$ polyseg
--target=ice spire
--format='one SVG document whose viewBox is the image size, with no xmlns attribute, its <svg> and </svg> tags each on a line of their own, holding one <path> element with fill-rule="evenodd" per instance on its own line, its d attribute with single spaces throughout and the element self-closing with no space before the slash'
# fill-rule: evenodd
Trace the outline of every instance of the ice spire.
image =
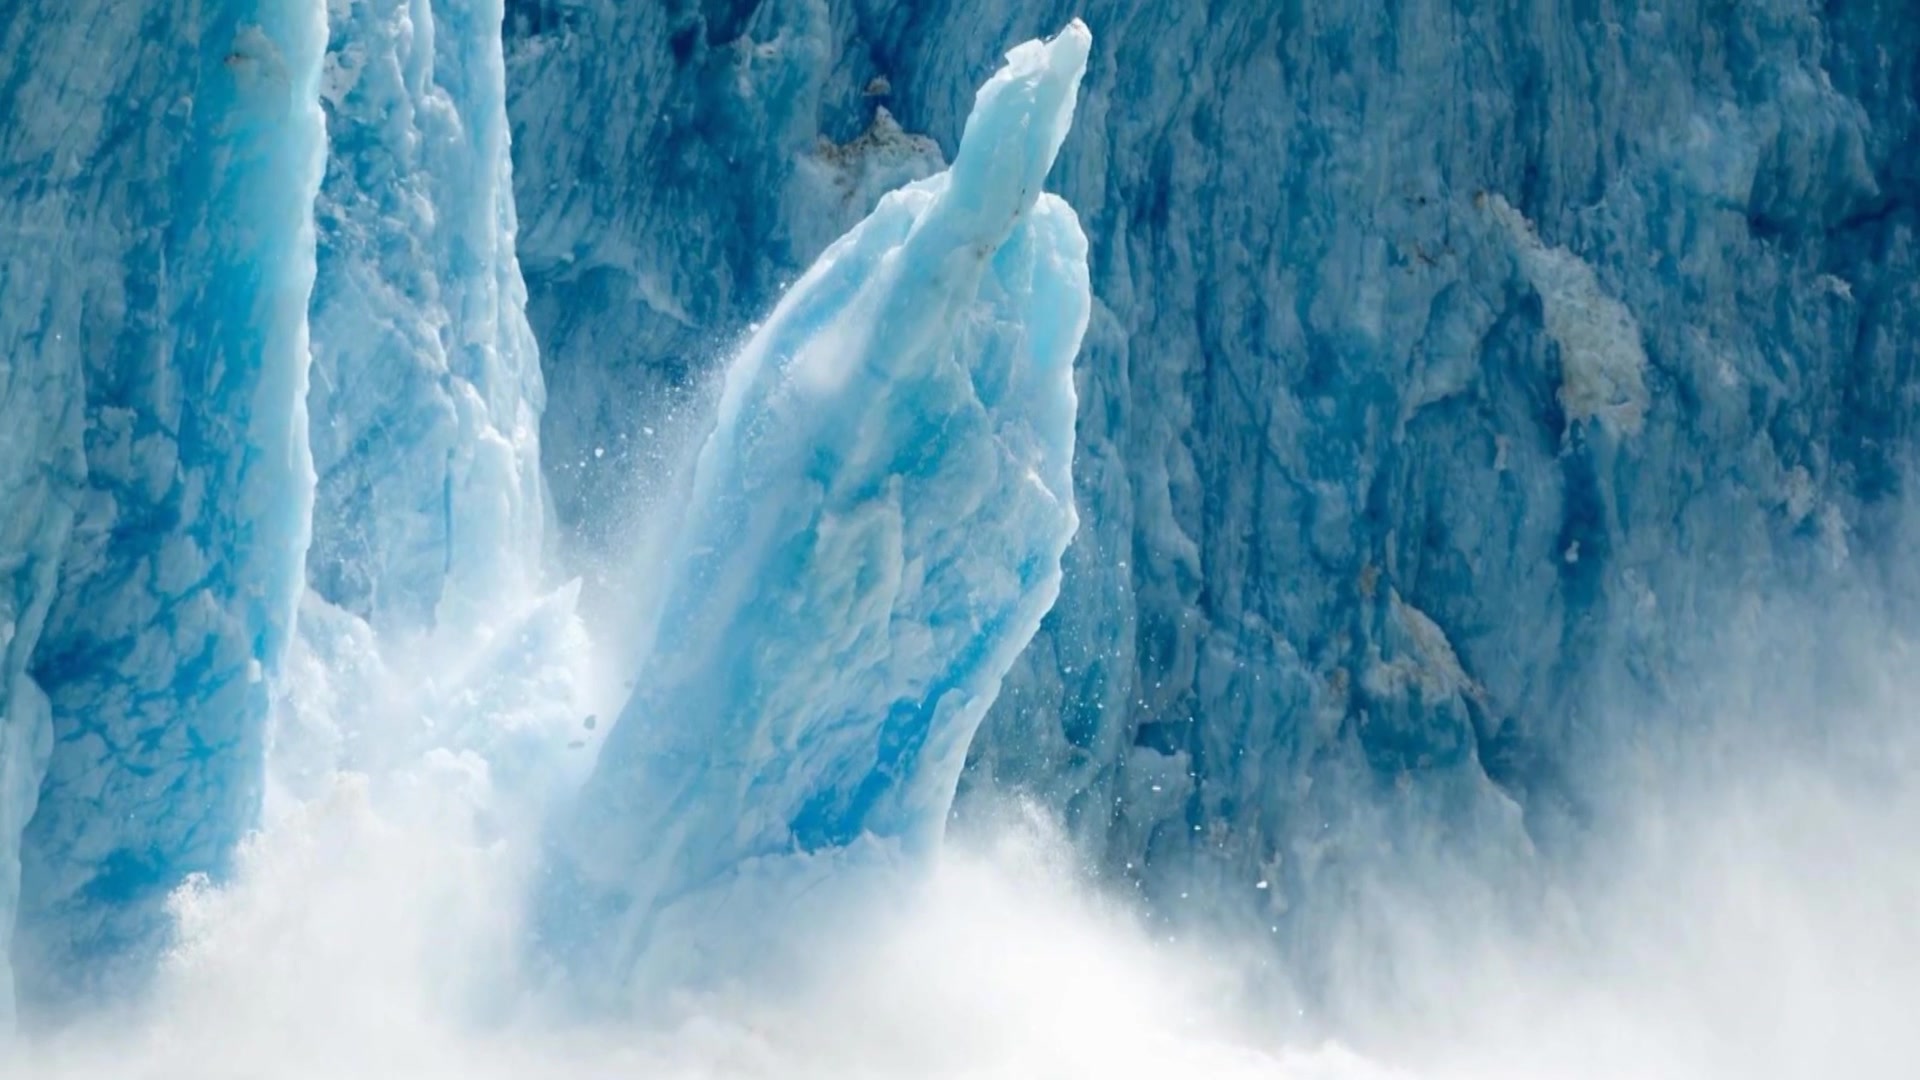
<svg viewBox="0 0 1920 1080">
<path fill-rule="evenodd" d="M 1092 38 L 1077 20 L 1052 39 L 1021 44 L 979 92 L 951 170 L 892 193 L 803 276 L 730 366 L 716 424 L 698 459 L 681 530 L 663 566 L 664 599 L 639 665 L 638 684 L 574 809 L 556 826 L 538 915 L 543 944 L 591 998 L 679 980 L 696 961 L 709 977 L 758 952 L 798 918 L 791 904 L 826 878 L 845 880 L 851 865 L 910 864 L 936 850 L 969 741 L 1009 667 L 1057 596 L 1061 556 L 1076 527 L 1071 486 L 1075 399 L 1072 366 L 1091 308 L 1084 236 L 1070 207 L 1040 188 L 1069 129 Z"/>
</svg>

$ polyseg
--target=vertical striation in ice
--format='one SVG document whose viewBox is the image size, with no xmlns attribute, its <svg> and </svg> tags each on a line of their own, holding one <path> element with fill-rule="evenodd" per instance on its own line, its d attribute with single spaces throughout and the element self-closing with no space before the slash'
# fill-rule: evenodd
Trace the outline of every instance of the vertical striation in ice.
<svg viewBox="0 0 1920 1080">
<path fill-rule="evenodd" d="M 802 894 L 853 862 L 913 860 L 938 844 L 970 738 L 1059 589 L 1060 557 L 1073 533 L 1074 361 L 1088 314 L 1085 238 L 1071 209 L 1041 186 L 1068 131 L 1092 39 L 1078 21 L 1051 40 L 1020 45 L 978 93 L 952 169 L 887 195 L 872 215 L 823 253 L 735 358 L 663 572 L 667 585 L 638 670 L 638 683 L 570 817 L 556 829 L 539 928 L 546 945 L 591 996 L 618 990 L 638 964 L 643 985 L 688 977 L 693 957 L 709 977 L 777 939 Z"/>
<path fill-rule="evenodd" d="M 55 593 L 60 558 L 72 521 L 72 504 L 85 470 L 80 455 L 81 405 L 77 296 L 58 275 L 47 273 L 46 203 L 34 197 L 37 177 L 4 166 L 32 157 L 37 131 L 30 125 L 8 125 L 0 138 L 0 224 L 0 509 L 0 675 L 0 1041 L 5 1039 L 14 1011 L 10 956 L 19 892 L 19 843 L 34 810 L 52 739 L 48 701 L 28 668 Z M 0 94 L 0 113 L 12 114 L 20 105 Z"/>
<path fill-rule="evenodd" d="M 52 92 L 44 83 L 26 81 L 0 89 L 0 115 L 22 119 L 0 126 L 0 1042 L 7 1037 L 15 1009 L 10 957 L 19 892 L 21 836 L 35 809 L 52 739 L 50 706 L 28 668 L 55 594 L 60 559 L 72 522 L 72 507 L 85 470 L 81 452 L 81 293 L 70 276 L 48 271 L 76 254 L 68 235 L 49 223 L 61 221 L 75 203 L 71 173 L 49 175 L 34 166 L 48 161 L 61 142 L 61 132 L 33 121 L 38 96 Z M 25 20 L 0 20 L 0 46 L 16 57 L 32 42 Z"/>
<path fill-rule="evenodd" d="M 7 739 L 0 747 L 0 824 L 10 824 L 33 800 L 12 785 L 34 772 L 37 714 L 51 716 L 52 747 L 34 815 L 25 832 L 14 967 L 23 1010 L 55 1011 L 72 994 L 104 987 L 119 958 L 162 930 L 164 894 L 190 874 L 219 871 L 258 801 L 269 684 L 287 641 L 303 573 L 312 485 L 305 406 L 308 360 L 306 312 L 313 272 L 312 204 L 325 143 L 316 89 L 326 26 L 319 0 L 253 0 L 219 5 L 70 3 L 0 16 L 5 56 L 27 58 L 5 80 L 4 178 L 7 184 L 0 327 L 5 327 L 7 432 L 0 459 L 8 506 L 0 570 L 16 583 L 5 616 Z M 59 594 L 35 640 L 55 549 L 60 549 Z M 43 512 L 16 515 L 15 492 Z"/>
<path fill-rule="evenodd" d="M 544 390 L 516 252 L 499 0 L 369 0 L 335 5 L 319 92 L 330 142 L 327 172 L 316 203 L 318 267 L 313 303 L 314 373 L 309 398 L 317 473 L 314 538 L 296 648 L 274 734 L 271 794 L 297 800 L 325 793 L 342 767 L 372 778 L 376 797 L 432 754 L 474 753 L 488 780 L 524 793 L 586 755 L 568 750 L 584 737 L 577 679 L 588 650 L 575 612 L 578 586 L 540 591 L 546 504 L 538 432 Z"/>
<path fill-rule="evenodd" d="M 0 509 L 0 724 L 0 1041 L 11 1029 L 14 1004 L 10 957 L 19 892 L 19 841 L 34 811 L 52 740 L 50 707 L 29 666 L 55 595 L 59 569 L 85 467 L 82 455 L 82 327 L 90 283 L 84 273 L 101 254 L 74 222 L 87 203 L 77 152 L 99 138 L 97 115 L 58 109 L 110 91 L 111 68 L 81 63 L 83 21 L 52 25 L 23 17 L 0 17 L 0 55 L 19 57 L 47 50 L 57 67 L 0 83 L 0 114 L 11 118 L 0 129 Z"/>
<path fill-rule="evenodd" d="M 500 0 L 367 0 L 335 4 L 320 94 L 327 114 L 330 158 L 316 207 L 319 250 L 313 305 L 314 373 L 310 395 L 318 485 L 310 580 L 321 597 L 384 630 L 417 631 L 434 626 L 444 603 L 450 621 L 470 620 L 503 597 L 519 597 L 536 583 L 544 520 L 537 430 L 543 395 L 538 352 L 525 318 L 525 291 L 514 249 L 515 223 L 506 119 Z"/>
<path fill-rule="evenodd" d="M 1813 588 L 1835 562 L 1866 571 L 1902 541 L 1896 506 L 1911 482 L 1920 412 L 1911 389 L 1920 316 L 1920 26 L 1910 4 L 1867 2 L 1462 5 L 1448 0 L 1357 0 L 1336 4 L 1085 2 L 1073 7 L 1099 35 L 1086 93 L 1054 183 L 1086 224 L 1095 301 L 1082 356 L 1075 489 L 1083 527 L 1066 555 L 1061 598 L 1009 676 L 974 749 L 968 785 L 1034 792 L 1059 809 L 1106 868 L 1133 876 L 1158 914 L 1209 910 L 1208 893 L 1283 940 L 1360 865 L 1399 858 L 1361 819 L 1378 812 L 1519 852 L 1579 821 L 1608 786 L 1576 782 L 1593 746 L 1628 743 L 1631 718 L 1692 687 L 1692 659 L 1738 632 L 1741 596 Z M 533 317 L 555 388 L 548 428 L 611 446 L 639 428 L 592 404 L 699 377 L 710 342 L 756 318 L 770 283 L 810 260 L 808 224 L 840 211 L 839 199 L 786 196 L 817 131 L 849 144 L 883 105 L 900 126 L 953 148 L 993 41 L 1041 31 L 1065 8 L 995 1 L 748 0 L 726 4 L 513 0 L 511 90 Z M 553 119 L 580 97 L 600 101 L 609 123 L 584 140 Z M 561 519 L 597 536 L 606 525 L 559 477 Z"/>
</svg>

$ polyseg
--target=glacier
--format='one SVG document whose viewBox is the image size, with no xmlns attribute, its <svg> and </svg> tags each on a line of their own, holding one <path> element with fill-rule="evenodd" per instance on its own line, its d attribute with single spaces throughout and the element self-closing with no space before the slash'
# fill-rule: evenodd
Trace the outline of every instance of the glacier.
<svg viewBox="0 0 1920 1080">
<path fill-rule="evenodd" d="M 641 643 L 635 690 L 552 845 L 537 922 L 543 946 L 584 994 L 731 975 L 803 926 L 802 899 L 871 862 L 926 861 L 942 835 L 967 748 L 1003 677 L 1056 598 L 1062 555 L 1077 526 L 1072 494 L 1075 360 L 1089 312 L 1085 238 L 1070 207 L 1041 188 L 1069 128 L 1092 37 L 1077 20 L 1052 40 L 1021 45 L 979 92 L 952 168 L 893 192 L 805 273 L 735 357 L 660 574 L 661 604 Z"/>
<path fill-rule="evenodd" d="M 317 596 L 394 634 L 477 620 L 493 596 L 518 598 L 539 585 L 545 508 L 537 433 L 544 391 L 515 253 L 499 3 L 386 2 L 342 6 L 332 21 L 320 94 L 328 115 L 330 167 L 314 210 L 320 255 L 312 305 L 314 453 L 318 482 L 311 578 Z"/>
<path fill-rule="evenodd" d="M 557 454 L 549 481 L 569 545 L 589 564 L 606 548 L 628 478 L 734 337 L 862 204 L 858 184 L 818 182 L 870 146 L 876 169 L 937 168 L 914 137 L 950 154 L 962 130 L 970 81 L 999 37 L 1027 37 L 1072 10 L 1097 34 L 1084 99 L 1054 182 L 1088 232 L 1094 304 L 1081 361 L 1075 493 L 1080 519 L 1057 605 L 1012 671 L 972 750 L 962 798 L 1023 790 L 1068 817 L 1090 858 L 1167 919 L 1228 912 L 1300 949 L 1359 895 L 1363 867 L 1394 869 L 1430 839 L 1503 863 L 1569 844 L 1626 791 L 1593 764 L 1652 735 L 1679 699 L 1714 700 L 1707 657 L 1740 646 L 1758 597 L 1808 596 L 1799 640 L 1770 645 L 1774 666 L 1841 670 L 1856 640 L 1818 627 L 1863 608 L 1911 626 L 1914 577 L 1899 558 L 1915 441 L 1912 348 L 1920 317 L 1915 190 L 1920 181 L 1919 23 L 1898 3 L 1463 6 L 1439 0 L 1164 5 L 1115 0 L 1033 5 L 794 0 L 623 5 L 606 0 L 522 0 L 509 6 L 508 63 L 523 267 L 553 404 L 544 420 L 554 445 L 609 450 Z M 561 102 L 598 101 L 594 138 L 576 137 Z"/>
<path fill-rule="evenodd" d="M 1013 797 L 1064 821 L 1084 867 L 1171 937 L 1198 928 L 1274 943 L 1274 969 L 1310 992 L 1352 959 L 1330 931 L 1401 896 L 1446 896 L 1457 855 L 1488 885 L 1448 914 L 1604 892 L 1576 869 L 1643 811 L 1645 762 L 1677 769 L 1701 734 L 1791 762 L 1831 756 L 1829 729 L 1920 624 L 1911 535 L 1920 296 L 1920 19 L 1892 0 L 1461 5 L 1435 0 L 1179 5 L 846 0 L 218 0 L 132 8 L 86 0 L 0 9 L 0 837 L 0 1009 L 37 1028 L 139 989 L 203 913 L 245 911 L 268 845 L 345 801 L 399 831 L 457 818 L 443 858 L 527 859 L 535 882 L 486 880 L 531 925 L 485 937 L 485 954 L 551 964 L 593 997 L 753 969 L 815 924 L 927 872 L 943 830 L 986 825 Z M 977 90 L 1003 49 L 1079 17 L 1093 32 L 1052 42 L 1079 88 L 1072 114 L 1023 128 Z M 981 246 L 971 272 L 903 257 L 966 234 Z M 1854 775 L 1864 792 L 1907 765 L 1892 751 Z M 394 906 L 414 912 L 458 891 L 438 882 Z M 992 204 L 1008 229 L 955 222 Z"/>
<path fill-rule="evenodd" d="M 73 4 L 43 14 L 15 7 L 6 20 L 5 45 L 15 67 L 5 80 L 8 271 L 0 287 L 0 319 L 8 326 L 8 410 L 31 413 L 9 448 L 8 529 L 27 533 L 3 554 L 19 586 L 10 616 L 6 822 L 33 811 L 19 838 L 20 884 L 12 963 L 22 1007 L 53 1009 L 113 984 L 118 956 L 164 931 L 164 895 L 191 873 L 219 873 L 260 799 L 268 690 L 284 652 L 303 573 L 312 485 L 304 400 L 308 367 L 306 306 L 314 263 L 311 206 L 325 154 L 316 88 L 324 42 L 324 13 L 304 3 L 260 2 L 199 13 L 199 5 L 162 5 L 140 19 L 117 17 L 114 4 Z M 37 520 L 15 512 L 53 503 Z"/>
<path fill-rule="evenodd" d="M 504 758 L 550 742 L 556 715 L 578 722 L 569 682 L 550 671 L 555 653 L 579 646 L 570 590 L 540 592 L 545 503 L 536 442 L 542 389 L 515 256 L 498 5 L 323 5 L 285 1 L 115 17 L 110 5 L 68 5 L 55 17 L 17 8 L 6 20 L 8 56 L 40 61 L 8 80 L 6 157 L 7 270 L 0 283 L 7 441 L 0 459 L 8 516 L 0 560 L 9 575 L 0 689 L 0 946 L 18 933 L 0 1015 L 14 995 L 48 1017 L 135 989 L 170 932 L 166 896 L 198 876 L 222 877 L 272 789 L 308 796 L 328 770 L 357 762 L 348 744 L 369 727 L 464 709 L 466 732 L 435 737 Z M 404 705 L 342 700 L 390 688 L 346 659 L 378 653 L 373 627 L 426 659 L 428 644 L 442 657 L 443 681 Z M 472 730 L 511 714 L 519 730 Z M 125 64 L 98 64 L 99 51 L 125 54 Z"/>
<path fill-rule="evenodd" d="M 41 116 L 9 142 L 9 163 L 111 187 L 88 198 L 24 179 L 7 203 L 18 234 L 50 237 L 99 273 L 48 279 L 44 263 L 18 262 L 4 280 L 8 351 L 4 472 L 10 501 L 1 821 L 6 872 L 7 1010 L 45 1028 L 141 990 L 197 894 L 229 877 L 245 837 L 337 801 L 341 776 L 357 774 L 382 814 L 422 813 L 422 777 L 463 790 L 479 832 L 540 817 L 557 790 L 580 784 L 595 723 L 585 719 L 580 583 L 549 579 L 539 429 L 544 384 L 516 254 L 500 7 L 409 3 L 230 5 L 204 19 L 113 20 L 89 8 L 8 23 L 15 55 L 62 57 L 121 33 L 133 85 L 179 86 L 171 112 L 127 111 L 136 96 L 40 67 L 10 83 L 8 108 Z M 984 95 L 975 152 L 949 172 L 897 193 L 749 344 L 692 511 L 706 538 L 680 537 L 658 625 L 685 625 L 715 572 L 713 549 L 773 484 L 814 484 L 838 454 L 846 475 L 758 522 L 764 532 L 726 571 L 800 606 L 782 632 L 799 648 L 846 603 L 834 664 L 866 667 L 863 679 L 807 686 L 828 660 L 790 656 L 700 734 L 724 757 L 758 700 L 790 696 L 779 737 L 812 740 L 810 751 L 738 768 L 783 790 L 740 792 L 778 824 L 759 837 L 697 837 L 700 871 L 760 858 L 778 834 L 819 850 L 885 843 L 922 864 L 940 835 L 971 733 L 1058 589 L 1059 557 L 1072 535 L 1072 364 L 1087 317 L 1086 244 L 1072 212 L 1040 187 L 1067 130 L 1089 40 L 1078 24 L 1050 45 L 1023 47 Z M 769 633 L 641 651 L 634 716 L 613 727 L 554 852 L 628 865 L 592 886 L 642 892 L 649 869 L 641 821 L 582 845 L 594 815 L 626 816 L 663 759 L 653 709 L 696 704 L 705 678 L 768 647 Z M 869 199 L 931 169 L 932 146 L 878 122 L 867 145 L 815 180 Z M 811 564 L 778 578 L 787 528 L 818 538 Z M 812 435 L 765 439 L 768 420 L 803 425 Z M 562 927 L 583 941 L 612 929 L 583 919 Z M 722 790 L 726 766 L 680 780 Z M 741 608 L 708 626 L 749 629 Z M 787 400 L 793 378 L 811 384 L 810 400 Z"/>
</svg>

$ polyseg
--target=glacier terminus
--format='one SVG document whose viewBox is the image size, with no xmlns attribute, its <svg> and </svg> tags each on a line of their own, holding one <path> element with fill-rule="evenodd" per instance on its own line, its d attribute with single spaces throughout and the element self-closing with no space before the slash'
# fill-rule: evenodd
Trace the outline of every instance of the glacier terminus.
<svg viewBox="0 0 1920 1080">
<path fill-rule="evenodd" d="M 155 257 L 193 270 L 141 359 L 112 353 L 66 376 L 103 399 L 69 424 L 89 453 L 62 493 L 80 512 L 47 515 L 68 549 L 39 540 L 31 583 L 57 578 L 71 608 L 27 592 L 36 661 L 11 683 L 7 807 L 21 874 L 11 984 L 48 1017 L 135 990 L 168 941 L 166 897 L 197 878 L 223 879 L 272 782 L 294 799 L 317 770 L 393 765 L 352 744 L 367 734 L 317 717 L 310 690 L 269 698 L 291 646 L 305 665 L 442 653 L 505 636 L 508 649 L 483 667 L 577 646 L 574 585 L 541 599 L 542 494 L 536 424 L 544 400 L 513 247 L 499 18 L 452 9 L 420 23 L 418 5 L 365 5 L 322 46 L 321 20 L 202 26 L 204 90 L 191 105 L 207 144 L 182 143 L 182 185 L 203 201 L 156 205 Z M 1085 239 L 1070 208 L 1042 188 L 1069 126 L 1092 38 L 1078 21 L 1053 39 L 1018 47 L 984 87 L 955 167 L 894 192 L 820 259 L 736 355 L 665 560 L 632 694 L 551 834 L 534 934 L 575 980 L 612 989 L 635 979 L 655 923 L 721 907 L 731 920 L 677 930 L 682 947 L 710 950 L 767 917 L 703 895 L 734 879 L 855 874 L 851 868 L 772 870 L 777 859 L 926 861 L 937 848 L 973 732 L 1058 591 L 1061 555 L 1072 536 L 1073 364 L 1089 312 Z M 508 772 L 538 748 L 444 714 L 426 740 Z M 484 715 L 489 688 L 459 676 L 424 707 Z M 118 637 L 76 636 L 97 620 Z M 671 985 L 694 970 L 654 971 Z"/>
<path fill-rule="evenodd" d="M 1216 0 L 917 0 L 17 0 L 0 6 L 0 1075 L 517 1076 L 1897 1076 L 1917 1049 L 1899 1008 L 1920 994 L 1920 724 L 1920 514 L 1920 10 L 1897 0 Z"/>
</svg>

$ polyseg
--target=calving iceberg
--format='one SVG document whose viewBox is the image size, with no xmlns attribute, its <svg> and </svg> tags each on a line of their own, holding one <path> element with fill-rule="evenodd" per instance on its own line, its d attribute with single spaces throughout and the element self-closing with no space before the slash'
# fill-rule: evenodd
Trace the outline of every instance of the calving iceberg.
<svg viewBox="0 0 1920 1080">
<path fill-rule="evenodd" d="M 1095 71 L 1052 188 L 1072 203 L 1093 243 L 1094 314 L 1081 352 L 1075 490 L 1081 521 L 1055 609 L 1009 676 L 974 745 L 964 791 L 1029 792 L 1064 817 L 1089 859 L 1169 920 L 1230 914 L 1297 954 L 1364 864 L 1402 865 L 1377 844 L 1376 812 L 1468 835 L 1464 822 L 1522 817 L 1525 829 L 1471 835 L 1516 857 L 1555 847 L 1626 788 L 1593 778 L 1592 761 L 1656 716 L 1742 628 L 1754 590 L 1824 589 L 1833 565 L 1888 578 L 1871 590 L 1891 602 L 1916 590 L 1904 554 L 1919 399 L 1908 393 L 1920 313 L 1920 9 L 1913 4 L 1664 3 L 1601 19 L 1581 0 L 1515 7 L 1430 0 L 1294 5 L 1087 0 L 1073 7 L 1098 34 Z M 1052 16 L 1045 5 L 949 0 L 844 5 L 795 0 L 699 5 L 516 0 L 506 39 L 530 317 L 555 391 L 548 441 L 610 451 L 554 478 L 561 523 L 600 542 L 622 447 L 643 444 L 678 404 L 647 389 L 704 375 L 708 341 L 731 337 L 764 307 L 760 289 L 813 259 L 812 235 L 850 201 L 813 180 L 816 144 L 848 144 L 882 103 L 899 126 L 953 151 L 991 33 L 1028 37 Z M 581 99 L 597 103 L 590 133 L 572 121 Z M 1706 31 L 1738 47 L 1701 49 Z M 1426 677 L 1378 679 L 1416 664 Z"/>
<path fill-rule="evenodd" d="M 734 360 L 667 562 L 660 604 L 640 649 L 636 688 L 573 809 L 554 827 L 538 917 L 544 949 L 591 999 L 689 974 L 718 975 L 777 936 L 790 905 L 822 879 L 923 858 L 940 838 L 971 736 L 1059 589 L 1061 556 L 1076 528 L 1071 475 L 1076 404 L 1072 365 L 1090 314 L 1086 240 L 1070 207 L 1040 189 L 1070 125 L 1092 38 L 1077 20 L 1052 40 L 1020 45 L 979 93 L 951 170 L 887 195 L 872 215 L 826 251 Z"/>
</svg>

